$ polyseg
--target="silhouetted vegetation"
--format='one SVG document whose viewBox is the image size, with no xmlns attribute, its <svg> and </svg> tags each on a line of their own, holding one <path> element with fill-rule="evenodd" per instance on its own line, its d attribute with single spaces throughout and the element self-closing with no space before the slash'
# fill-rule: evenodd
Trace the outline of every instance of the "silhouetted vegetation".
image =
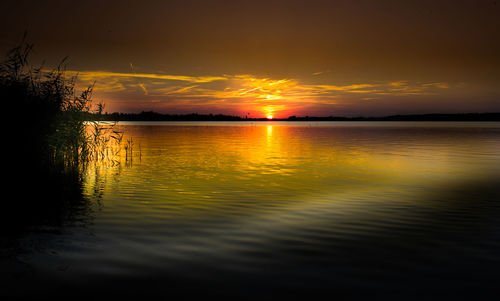
<svg viewBox="0 0 500 301">
<path fill-rule="evenodd" d="M 380 117 L 352 117 L 330 116 L 323 117 L 309 116 L 292 116 L 282 119 L 276 118 L 272 121 L 500 121 L 500 113 L 467 113 L 465 114 L 432 114 L 410 115 L 396 115 Z M 237 116 L 218 114 L 199 114 L 195 113 L 189 114 L 163 114 L 150 111 L 146 112 L 144 111 L 140 113 L 113 113 L 95 114 L 89 113 L 85 115 L 88 120 L 105 121 L 267 121 L 267 118 L 244 118 Z"/>
<path fill-rule="evenodd" d="M 93 86 L 89 87 L 78 94 L 75 91 L 75 77 L 67 78 L 64 71 L 64 60 L 53 70 L 48 71 L 41 67 L 30 66 L 28 59 L 33 47 L 23 39 L 22 43 L 9 52 L 6 59 L 0 65 L 0 98 L 3 102 L 5 111 L 18 119 L 10 120 L 5 130 L 8 138 L 3 147 L 8 149 L 8 156 L 3 159 L 8 160 L 14 165 L 9 171 L 7 186 L 11 193 L 5 194 L 8 199 L 4 200 L 3 221 L 25 224 L 26 222 L 33 223 L 39 220 L 54 222 L 73 212 L 70 207 L 82 207 L 82 175 L 86 165 L 95 154 L 100 133 L 92 129 L 86 121 L 86 114 L 94 113 L 91 98 Z M 98 115 L 103 106 L 97 106 Z"/>
<path fill-rule="evenodd" d="M 151 111 L 144 111 L 140 113 L 106 113 L 97 115 L 95 114 L 91 114 L 87 115 L 88 120 L 105 121 L 241 121 L 245 119 L 238 116 L 234 116 L 219 114 L 199 114 L 195 113 L 189 114 L 163 114 Z"/>
<path fill-rule="evenodd" d="M 340 117 L 336 116 L 320 117 L 313 117 L 307 116 L 303 117 L 291 116 L 285 120 L 292 121 L 500 121 L 500 113 L 466 113 L 462 114 L 427 114 L 405 115 L 395 115 L 379 117 Z"/>
</svg>

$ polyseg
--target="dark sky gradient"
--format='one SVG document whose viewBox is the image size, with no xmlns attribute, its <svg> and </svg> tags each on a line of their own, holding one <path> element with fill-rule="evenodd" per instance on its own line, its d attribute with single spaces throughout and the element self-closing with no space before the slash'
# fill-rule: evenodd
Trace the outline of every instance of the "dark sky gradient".
<svg viewBox="0 0 500 301">
<path fill-rule="evenodd" d="M 68 72 L 79 72 L 82 86 L 96 79 L 95 99 L 105 101 L 108 111 L 130 111 L 153 110 L 172 113 L 223 113 L 241 115 L 286 117 L 290 115 L 381 115 L 402 113 L 455 112 L 483 112 L 500 111 L 500 4 L 495 1 L 311 1 L 77 1 L 2 1 L 0 48 L 3 52 L 16 45 L 26 29 L 30 41 L 35 44 L 34 64 L 45 58 L 49 66 L 69 55 Z"/>
</svg>

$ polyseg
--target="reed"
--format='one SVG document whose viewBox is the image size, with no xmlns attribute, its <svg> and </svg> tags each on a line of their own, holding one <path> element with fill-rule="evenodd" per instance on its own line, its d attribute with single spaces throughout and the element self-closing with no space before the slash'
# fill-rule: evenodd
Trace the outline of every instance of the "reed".
<svg viewBox="0 0 500 301">
<path fill-rule="evenodd" d="M 37 67 L 30 66 L 28 59 L 33 49 L 33 45 L 26 42 L 24 37 L 22 43 L 9 52 L 4 62 L 0 64 L 0 97 L 7 105 L 8 111 L 22 119 L 10 133 L 17 146 L 23 161 L 28 160 L 31 164 L 57 171 L 70 169 L 75 170 L 81 170 L 91 160 L 97 160 L 110 157 L 109 145 L 112 138 L 118 144 L 121 140 L 121 133 L 115 130 L 113 124 L 106 124 L 85 120 L 89 115 L 102 114 L 103 104 L 94 104 L 92 100 L 93 84 L 79 93 L 75 91 L 76 76 L 66 77 L 64 59 L 57 67 L 50 71 L 46 71 L 43 66 Z"/>
<path fill-rule="evenodd" d="M 68 77 L 65 72 L 65 59 L 56 67 L 48 71 L 44 66 L 33 67 L 29 62 L 29 57 L 34 47 L 24 37 L 20 45 L 9 51 L 4 61 L 0 63 L 0 97 L 2 101 L 5 118 L 3 144 L 5 154 L 3 158 L 11 163 L 7 172 L 8 178 L 5 186 L 9 188 L 9 196 L 2 204 L 1 223 L 12 224 L 31 224 L 41 220 L 49 220 L 57 222 L 65 218 L 59 218 L 76 212 L 73 208 L 82 206 L 83 184 L 86 168 L 90 162 L 107 160 L 116 163 L 113 158 L 120 150 L 123 133 L 117 131 L 114 123 L 89 121 L 87 117 L 102 114 L 103 105 L 92 101 L 93 84 L 79 92 L 76 91 L 76 76 Z"/>
</svg>

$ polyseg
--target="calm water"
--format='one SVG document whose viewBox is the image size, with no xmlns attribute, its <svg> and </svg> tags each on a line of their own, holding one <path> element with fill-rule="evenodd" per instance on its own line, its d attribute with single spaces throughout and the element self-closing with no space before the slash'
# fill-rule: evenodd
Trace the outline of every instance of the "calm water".
<svg viewBox="0 0 500 301">
<path fill-rule="evenodd" d="M 343 297 L 376 297 L 465 296 L 494 290 L 499 283 L 500 251 L 500 123 L 371 123 L 367 122 L 267 123 L 214 123 L 120 123 L 119 128 L 125 132 L 124 142 L 130 139 L 134 145 L 117 157 L 118 164 L 107 162 L 91 166 L 85 179 L 83 195 L 89 204 L 82 213 L 71 216 L 65 226 L 35 228 L 18 239 L 16 253 L 3 261 L 6 281 L 1 294 L 12 296 L 137 296 L 212 296 L 245 298 L 312 297 L 321 294 Z"/>
</svg>

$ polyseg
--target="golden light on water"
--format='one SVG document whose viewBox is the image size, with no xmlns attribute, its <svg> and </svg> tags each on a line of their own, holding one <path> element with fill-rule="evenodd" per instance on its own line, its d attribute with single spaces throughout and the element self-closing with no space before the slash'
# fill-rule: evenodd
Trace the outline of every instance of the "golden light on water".
<svg viewBox="0 0 500 301">
<path fill-rule="evenodd" d="M 123 141 L 134 141 L 128 155 L 119 153 L 120 164 L 90 165 L 84 194 L 92 196 L 98 191 L 103 197 L 104 210 L 95 223 L 102 233 L 112 233 L 140 249 L 130 253 L 133 259 L 162 255 L 151 263 L 168 262 L 166 267 L 191 251 L 198 259 L 207 254 L 235 258 L 244 262 L 259 262 L 261 253 L 254 254 L 253 241 L 276 253 L 276 240 L 283 240 L 288 246 L 291 240 L 321 252 L 332 249 L 324 242 L 339 237 L 344 244 L 345 237 L 370 236 L 391 237 L 393 225 L 398 225 L 396 231 L 410 231 L 415 227 L 434 228 L 433 215 L 442 216 L 449 209 L 454 210 L 458 203 L 453 195 L 446 199 L 449 188 L 486 175 L 494 179 L 499 158 L 491 156 L 498 147 L 497 131 L 479 138 L 475 131 L 461 131 L 441 125 L 410 123 L 334 123 L 324 124 L 273 122 L 260 122 L 159 124 L 121 123 L 116 127 L 124 132 Z M 121 248 L 133 249 L 110 240 L 105 259 Z M 467 155 L 473 147 L 480 150 L 484 155 Z M 355 248 L 367 248 L 363 239 Z M 393 250 L 394 244 L 391 240 L 387 247 Z M 393 240 L 398 243 L 401 239 L 398 234 Z M 465 223 L 471 218 L 467 211 Z M 110 266 L 124 264 L 112 262 Z M 144 244 L 145 239 L 154 243 Z"/>
<path fill-rule="evenodd" d="M 470 147 L 471 140 L 465 140 L 460 144 L 450 144 L 444 147 L 434 143 L 441 135 L 434 135 L 429 138 L 419 131 L 415 131 L 422 145 L 417 144 L 402 134 L 393 137 L 385 135 L 380 129 L 367 134 L 367 128 L 346 127 L 293 126 L 273 121 L 273 125 L 264 123 L 256 126 L 214 126 L 210 125 L 162 126 L 123 125 L 117 128 L 125 133 L 122 141 L 133 141 L 132 149 L 119 153 L 115 159 L 118 163 L 103 160 L 103 166 L 97 165 L 99 178 L 89 177 L 87 181 L 106 182 L 110 189 L 115 185 L 121 185 L 123 190 L 134 188 L 134 192 L 142 201 L 136 206 L 124 210 L 121 198 L 107 200 L 106 206 L 117 216 L 133 216 L 143 222 L 155 213 L 158 207 L 145 206 L 145 201 L 153 201 L 159 206 L 175 208 L 167 217 L 171 220 L 195 216 L 202 213 L 192 208 L 205 208 L 203 214 L 224 209 L 220 202 L 234 202 L 262 197 L 262 203 L 256 202 L 255 207 L 262 208 L 266 207 L 267 199 L 280 200 L 282 208 L 298 202 L 326 204 L 330 205 L 338 201 L 337 194 L 347 191 L 374 193 L 397 183 L 404 186 L 408 183 L 420 183 L 427 186 L 429 174 L 454 180 L 479 172 L 468 169 L 467 175 L 462 172 L 464 163 L 454 163 L 450 156 L 466 152 Z M 117 169 L 111 166 L 121 166 L 120 183 L 104 180 L 116 177 Z M 247 213 L 245 207 L 234 205 L 234 212 Z M 89 174 L 95 175 L 97 171 L 89 169 Z M 393 149 L 394 143 L 398 143 L 400 147 Z M 213 187 L 224 187 L 221 192 Z M 162 219 L 168 213 L 162 212 Z M 180 210 L 183 215 L 175 215 Z"/>
</svg>

